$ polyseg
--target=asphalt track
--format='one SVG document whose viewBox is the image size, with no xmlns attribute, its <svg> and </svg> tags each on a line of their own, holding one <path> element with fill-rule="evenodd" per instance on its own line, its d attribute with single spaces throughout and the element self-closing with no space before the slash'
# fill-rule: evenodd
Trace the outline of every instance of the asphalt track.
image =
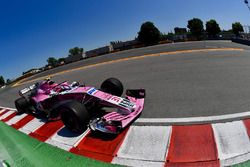
<svg viewBox="0 0 250 167">
<path fill-rule="evenodd" d="M 7 107 L 14 107 L 13 101 L 18 97 L 17 92 L 20 89 L 35 82 L 45 76 L 57 74 L 52 78 L 59 82 L 64 80 L 85 82 L 88 85 L 99 87 L 102 81 L 110 77 L 116 77 L 120 79 L 126 88 L 146 88 L 147 94 L 145 108 L 140 118 L 180 118 L 189 117 L 212 116 L 227 114 L 239 113 L 249 111 L 250 107 L 250 47 L 233 43 L 229 41 L 203 41 L 201 42 L 193 42 L 161 45 L 137 49 L 105 55 L 62 66 L 49 71 L 44 72 L 22 81 L 16 87 L 6 88 L 0 91 L 0 105 Z M 107 64 L 102 62 L 112 61 Z M 70 72 L 69 69 L 77 69 Z M 234 48 L 233 50 L 225 48 Z"/>
</svg>

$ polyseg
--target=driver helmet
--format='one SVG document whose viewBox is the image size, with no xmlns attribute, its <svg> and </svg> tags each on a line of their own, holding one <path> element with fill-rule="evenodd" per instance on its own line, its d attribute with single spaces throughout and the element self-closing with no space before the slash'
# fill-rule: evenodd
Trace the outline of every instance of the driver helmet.
<svg viewBox="0 0 250 167">
<path fill-rule="evenodd" d="M 79 85 L 79 82 L 75 81 L 71 83 L 71 87 L 74 87 Z"/>
</svg>

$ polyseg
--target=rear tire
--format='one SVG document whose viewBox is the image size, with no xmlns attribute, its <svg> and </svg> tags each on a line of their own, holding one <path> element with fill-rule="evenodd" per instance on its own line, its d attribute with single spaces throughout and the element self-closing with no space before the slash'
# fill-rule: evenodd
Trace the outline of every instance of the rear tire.
<svg viewBox="0 0 250 167">
<path fill-rule="evenodd" d="M 15 100 L 15 106 L 17 110 L 17 114 L 21 114 L 24 113 L 29 110 L 30 104 L 26 98 L 22 97 L 21 97 Z"/>
<path fill-rule="evenodd" d="M 106 79 L 101 85 L 101 90 L 104 92 L 117 96 L 121 96 L 123 92 L 123 85 L 120 80 L 119 80 L 115 78 L 108 78 L 110 79 Z"/>
<path fill-rule="evenodd" d="M 70 101 L 60 106 L 59 107 L 58 109 L 61 114 L 61 119 L 65 126 L 67 128 L 72 131 L 77 133 L 81 133 L 88 128 L 87 127 L 87 126 L 90 120 L 90 117 L 88 112 L 85 106 L 79 102 L 77 101 Z"/>
</svg>

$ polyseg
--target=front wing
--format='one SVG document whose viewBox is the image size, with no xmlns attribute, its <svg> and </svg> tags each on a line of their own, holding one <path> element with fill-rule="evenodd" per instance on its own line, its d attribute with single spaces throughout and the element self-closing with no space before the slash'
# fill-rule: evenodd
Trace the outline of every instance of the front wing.
<svg viewBox="0 0 250 167">
<path fill-rule="evenodd" d="M 129 113 L 119 112 L 112 112 L 105 115 L 101 118 L 99 118 L 95 119 L 90 122 L 89 126 L 92 131 L 96 131 L 113 134 L 117 134 L 137 119 L 138 117 L 141 113 L 144 107 L 145 90 L 143 89 L 138 89 L 136 90 L 127 90 L 126 95 L 126 99 L 133 104 L 135 104 L 134 109 L 133 111 Z"/>
</svg>

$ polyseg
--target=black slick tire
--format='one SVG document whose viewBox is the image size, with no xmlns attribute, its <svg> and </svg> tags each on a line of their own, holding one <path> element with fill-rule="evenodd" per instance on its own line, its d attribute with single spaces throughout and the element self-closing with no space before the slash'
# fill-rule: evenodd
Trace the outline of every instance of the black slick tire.
<svg viewBox="0 0 250 167">
<path fill-rule="evenodd" d="M 109 78 L 105 80 L 101 85 L 101 91 L 117 96 L 121 96 L 123 92 L 123 85 L 120 80 L 119 80 L 115 78 Z"/>
<path fill-rule="evenodd" d="M 61 114 L 61 119 L 65 126 L 67 128 L 72 131 L 77 133 L 81 133 L 88 128 L 87 127 L 87 126 L 90 120 L 90 117 L 88 112 L 85 106 L 79 102 L 77 101 L 72 100 L 65 103 L 58 107 L 58 109 Z"/>
<path fill-rule="evenodd" d="M 24 113 L 29 110 L 30 105 L 27 99 L 23 97 L 21 97 L 15 100 L 15 106 L 17 110 L 17 114 L 21 114 Z"/>
</svg>

